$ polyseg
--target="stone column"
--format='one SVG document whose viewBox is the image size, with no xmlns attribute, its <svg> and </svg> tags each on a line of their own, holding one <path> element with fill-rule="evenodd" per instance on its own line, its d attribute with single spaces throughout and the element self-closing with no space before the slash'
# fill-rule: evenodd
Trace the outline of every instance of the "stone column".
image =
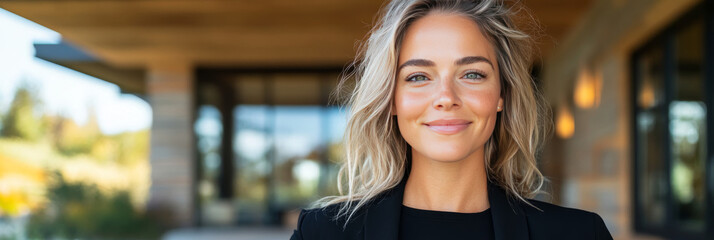
<svg viewBox="0 0 714 240">
<path fill-rule="evenodd" d="M 193 225 L 194 219 L 194 174 L 194 137 L 192 125 L 193 120 L 194 74 L 193 68 L 190 64 L 180 63 L 163 63 L 149 66 L 147 78 L 147 93 L 153 112 L 153 120 L 151 134 L 150 162 L 151 166 L 151 183 L 148 210 L 163 215 L 165 224 L 174 227 L 184 227 Z"/>
</svg>

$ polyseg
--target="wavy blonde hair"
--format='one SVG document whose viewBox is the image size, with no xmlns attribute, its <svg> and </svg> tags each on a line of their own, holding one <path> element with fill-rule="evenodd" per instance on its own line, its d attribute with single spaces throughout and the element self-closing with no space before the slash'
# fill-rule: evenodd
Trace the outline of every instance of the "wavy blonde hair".
<svg viewBox="0 0 714 240">
<path fill-rule="evenodd" d="M 393 188 L 405 177 L 410 148 L 399 132 L 396 119 L 391 113 L 394 93 L 397 63 L 401 42 L 407 28 L 416 20 L 432 12 L 460 14 L 474 20 L 496 50 L 504 108 L 499 114 L 492 136 L 485 144 L 485 162 L 487 175 L 490 181 L 505 189 L 510 195 L 529 204 L 525 199 L 532 197 L 539 192 L 545 179 L 536 166 L 536 156 L 549 129 L 550 115 L 544 100 L 537 90 L 530 73 L 533 40 L 526 34 L 516 29 L 511 19 L 512 10 L 501 0 L 393 0 L 385 9 L 378 23 L 372 30 L 368 39 L 353 64 L 355 70 L 343 76 L 340 86 L 344 86 L 349 78 L 358 80 L 348 98 L 349 118 L 344 138 L 345 160 L 338 176 L 339 196 L 331 196 L 320 199 L 312 206 L 319 207 L 340 204 L 336 218 L 347 216 L 347 221 L 362 207 L 381 193 Z"/>
</svg>

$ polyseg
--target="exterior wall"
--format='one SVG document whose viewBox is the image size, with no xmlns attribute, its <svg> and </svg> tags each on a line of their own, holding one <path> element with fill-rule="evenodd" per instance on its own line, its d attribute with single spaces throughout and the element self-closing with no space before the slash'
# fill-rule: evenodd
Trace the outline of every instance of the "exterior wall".
<svg viewBox="0 0 714 240">
<path fill-rule="evenodd" d="M 193 200 L 194 168 L 194 142 L 192 129 L 193 113 L 193 67 L 186 64 L 162 64 L 150 66 L 147 78 L 147 87 L 148 97 L 153 109 L 153 117 L 150 160 L 151 164 L 151 182 L 150 197 L 148 207 L 149 211 L 155 211 L 166 218 L 164 222 L 174 227 L 189 226 L 193 224 L 193 218 L 194 204 Z"/>
<path fill-rule="evenodd" d="M 575 129 L 573 137 L 555 140 L 555 145 L 547 148 L 545 156 L 559 158 L 551 161 L 564 164 L 558 168 L 562 170 L 554 181 L 555 194 L 562 205 L 584 209 L 599 213 L 604 219 L 615 239 L 651 239 L 633 233 L 632 208 L 631 204 L 633 195 L 632 184 L 631 130 L 630 87 L 629 58 L 633 50 L 700 1 L 696 0 L 668 1 L 662 0 L 600 0 L 593 3 L 589 12 L 565 40 L 546 61 L 543 77 L 546 95 L 556 112 L 561 106 L 571 109 L 575 123 Z M 599 93 L 599 104 L 587 109 L 576 108 L 573 102 L 574 88 L 579 72 L 584 69 L 591 69 L 602 83 Z"/>
<path fill-rule="evenodd" d="M 565 140 L 561 149 L 564 159 L 563 180 L 564 184 L 561 189 L 561 197 L 563 205 L 586 209 L 599 213 L 605 220 L 612 234 L 619 240 L 631 230 L 630 219 L 630 197 L 632 192 L 630 187 L 631 165 L 629 145 L 629 110 L 627 89 L 626 60 L 625 56 L 613 56 L 603 62 L 602 75 L 602 93 L 599 107 L 591 109 L 575 109 L 573 113 L 575 122 L 575 133 L 571 139 Z"/>
</svg>

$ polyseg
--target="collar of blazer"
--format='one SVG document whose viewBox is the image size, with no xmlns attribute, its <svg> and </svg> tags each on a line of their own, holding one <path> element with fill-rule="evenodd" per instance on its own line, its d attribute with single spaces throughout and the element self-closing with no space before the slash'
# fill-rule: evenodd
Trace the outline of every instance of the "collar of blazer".
<svg viewBox="0 0 714 240">
<path fill-rule="evenodd" d="M 372 240 L 385 240 L 398 239 L 399 220 L 406 181 L 406 176 L 396 187 L 390 190 L 381 198 L 375 203 L 366 209 L 364 232 L 365 239 Z M 525 213 L 518 201 L 507 196 L 505 191 L 489 181 L 488 186 L 488 195 L 492 217 L 494 232 L 496 240 L 523 240 L 528 239 L 528 228 Z"/>
</svg>

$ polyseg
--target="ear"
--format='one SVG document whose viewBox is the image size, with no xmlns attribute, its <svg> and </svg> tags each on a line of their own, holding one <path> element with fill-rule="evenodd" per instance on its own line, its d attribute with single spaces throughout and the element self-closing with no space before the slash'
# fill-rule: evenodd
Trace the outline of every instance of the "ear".
<svg viewBox="0 0 714 240">
<path fill-rule="evenodd" d="M 499 99 L 497 107 L 497 112 L 501 112 L 504 108 L 503 103 L 503 98 L 501 97 L 499 97 Z"/>
<path fill-rule="evenodd" d="M 397 115 L 396 106 L 395 108 L 395 104 L 393 101 L 390 105 L 391 109 L 390 110 L 392 116 L 396 116 Z"/>
</svg>

